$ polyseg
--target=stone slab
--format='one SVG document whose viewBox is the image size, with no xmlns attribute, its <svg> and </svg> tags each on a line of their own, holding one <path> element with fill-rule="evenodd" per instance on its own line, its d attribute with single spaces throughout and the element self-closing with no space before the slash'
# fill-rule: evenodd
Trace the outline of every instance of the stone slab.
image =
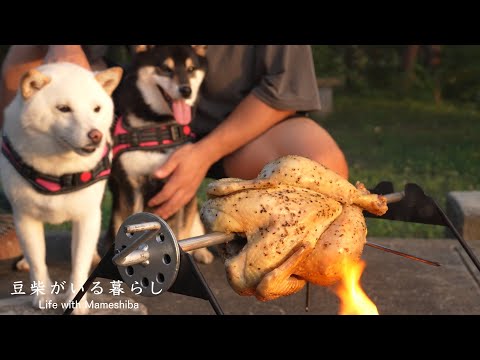
<svg viewBox="0 0 480 360">
<path fill-rule="evenodd" d="M 89 302 L 93 301 L 92 307 L 89 311 L 88 315 L 149 315 L 146 306 L 131 298 L 124 296 L 101 295 L 95 296 L 96 295 L 90 297 Z M 0 299 L 0 315 L 62 315 L 64 311 L 60 302 L 55 302 L 58 308 L 54 309 L 50 304 L 49 309 L 34 309 L 32 306 L 32 296 L 12 296 L 8 298 Z"/>
<path fill-rule="evenodd" d="M 447 214 L 457 229 L 467 241 L 480 241 L 480 191 L 471 191 L 467 192 L 450 192 L 447 196 Z"/>
<path fill-rule="evenodd" d="M 457 242 L 450 239 L 429 240 L 421 239 L 370 239 L 370 241 L 431 260 L 440 262 L 443 266 L 439 268 L 432 267 L 369 248 L 365 249 L 364 255 L 367 265 L 362 281 L 365 291 L 377 305 L 381 314 L 388 315 L 480 315 L 480 275 Z M 250 297 L 240 297 L 229 287 L 221 261 L 217 257 L 212 265 L 200 265 L 201 271 L 226 314 L 231 315 L 305 315 L 305 291 L 292 296 L 267 303 L 262 303 Z M 146 306 L 150 315 L 213 315 L 214 311 L 206 301 L 168 293 L 156 298 L 138 298 L 127 290 L 125 295 Z M 55 259 L 50 267 L 52 279 L 68 279 L 69 263 L 60 258 L 69 252 L 61 248 L 68 245 L 67 235 L 53 234 L 49 237 L 49 247 L 55 252 L 48 257 Z M 313 287 L 309 315 L 335 315 L 338 310 L 338 299 L 329 289 Z M 28 275 L 12 271 L 9 266 L 0 266 L 0 298 L 10 299 L 14 281 L 21 280 L 28 283 Z M 480 241 L 471 245 L 480 256 Z"/>
</svg>

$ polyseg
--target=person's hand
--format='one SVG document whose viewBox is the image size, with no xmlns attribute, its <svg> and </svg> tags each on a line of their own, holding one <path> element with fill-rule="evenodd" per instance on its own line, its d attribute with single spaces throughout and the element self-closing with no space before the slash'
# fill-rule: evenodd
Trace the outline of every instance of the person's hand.
<svg viewBox="0 0 480 360">
<path fill-rule="evenodd" d="M 209 168 L 212 164 L 207 154 L 194 144 L 188 144 L 181 147 L 171 155 L 167 162 L 154 173 L 154 176 L 161 179 L 169 178 L 162 190 L 149 201 L 148 206 L 152 208 L 156 208 L 154 213 L 166 220 L 189 202 L 195 195 Z"/>
<path fill-rule="evenodd" d="M 86 68 L 88 70 L 92 70 L 86 56 L 81 47 L 81 45 L 49 45 L 47 53 L 44 60 L 45 63 L 64 62 L 70 62 Z"/>
</svg>

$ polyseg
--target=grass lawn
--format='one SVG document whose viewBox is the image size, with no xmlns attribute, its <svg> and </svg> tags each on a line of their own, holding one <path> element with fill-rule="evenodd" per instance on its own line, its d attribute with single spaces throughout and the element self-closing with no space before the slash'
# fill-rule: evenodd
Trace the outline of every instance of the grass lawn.
<svg viewBox="0 0 480 360">
<path fill-rule="evenodd" d="M 437 106 L 433 104 L 408 100 L 403 101 L 344 97 L 338 97 L 335 102 L 336 111 L 332 116 L 317 120 L 332 134 L 346 154 L 350 167 L 352 183 L 358 180 L 372 188 L 382 180 L 394 182 L 395 189 L 402 189 L 406 183 L 416 183 L 422 187 L 427 194 L 437 200 L 441 206 L 445 208 L 447 192 L 458 190 L 480 190 L 480 112 L 467 107 L 448 105 Z M 377 220 L 369 220 L 368 227 L 370 236 L 409 237 L 421 237 L 432 238 L 444 236 L 444 227 L 400 223 Z"/>
<path fill-rule="evenodd" d="M 397 189 L 402 189 L 406 183 L 416 183 L 422 187 L 428 195 L 433 197 L 444 207 L 447 192 L 455 190 L 480 190 L 480 173 L 478 167 L 480 163 L 480 112 L 471 108 L 449 105 L 438 106 L 430 103 L 404 100 L 376 99 L 338 96 L 335 101 L 336 112 L 326 118 L 317 119 L 334 137 L 346 154 L 350 166 L 352 182 L 361 181 L 371 188 L 381 181 L 392 181 Z M 370 236 L 407 237 L 420 237 L 431 238 L 444 237 L 444 228 L 440 227 L 375 220 L 369 220 L 368 227 Z M 104 212 L 103 227 L 107 228 L 111 195 L 107 192 L 103 206 Z M 199 192 L 200 202 L 204 201 L 206 181 Z"/>
</svg>

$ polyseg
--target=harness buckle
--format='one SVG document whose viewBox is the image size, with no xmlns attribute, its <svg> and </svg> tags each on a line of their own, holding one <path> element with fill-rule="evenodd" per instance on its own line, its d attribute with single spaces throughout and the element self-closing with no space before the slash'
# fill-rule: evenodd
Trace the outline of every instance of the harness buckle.
<svg viewBox="0 0 480 360">
<path fill-rule="evenodd" d="M 60 184 L 62 188 L 69 188 L 76 185 L 75 182 L 75 176 L 72 174 L 67 174 L 60 177 Z"/>
<path fill-rule="evenodd" d="M 182 134 L 180 132 L 180 128 L 177 126 L 171 126 L 170 128 L 171 138 L 172 136 L 172 141 L 175 142 L 180 139 Z"/>
<path fill-rule="evenodd" d="M 137 133 L 138 132 L 131 132 L 129 135 L 130 138 L 128 139 L 131 141 L 129 141 L 132 147 L 137 147 L 139 145 L 140 141 L 139 137 Z"/>
</svg>

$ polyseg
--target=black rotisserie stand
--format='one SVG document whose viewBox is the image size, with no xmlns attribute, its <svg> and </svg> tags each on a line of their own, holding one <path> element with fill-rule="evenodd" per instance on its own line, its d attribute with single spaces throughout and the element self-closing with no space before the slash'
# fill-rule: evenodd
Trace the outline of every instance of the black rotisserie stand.
<svg viewBox="0 0 480 360">
<path fill-rule="evenodd" d="M 157 296 L 166 291 L 209 301 L 213 309 L 217 315 L 223 315 L 223 311 L 194 261 L 187 251 L 228 242 L 233 240 L 236 236 L 217 233 L 207 235 L 178 242 L 172 231 L 164 221 L 155 215 L 146 213 L 139 213 L 128 218 L 122 226 L 117 236 L 115 243 L 92 273 L 80 292 L 76 296 L 73 302 L 79 302 L 95 280 L 99 278 L 122 281 L 129 285 L 142 290 L 140 296 Z M 480 272 L 480 262 L 472 250 L 434 199 L 426 195 L 420 186 L 413 184 L 407 184 L 403 192 L 395 193 L 392 182 L 382 182 L 372 190 L 372 193 L 386 195 L 389 200 L 389 210 L 384 216 L 378 217 L 365 212 L 365 216 L 385 220 L 445 226 L 450 229 L 466 252 L 476 267 Z M 66 309 L 64 314 L 68 315 L 73 312 L 74 306 Z M 394 251 L 389 251 L 394 253 L 401 254 Z M 403 254 L 410 258 L 416 258 Z"/>
</svg>

